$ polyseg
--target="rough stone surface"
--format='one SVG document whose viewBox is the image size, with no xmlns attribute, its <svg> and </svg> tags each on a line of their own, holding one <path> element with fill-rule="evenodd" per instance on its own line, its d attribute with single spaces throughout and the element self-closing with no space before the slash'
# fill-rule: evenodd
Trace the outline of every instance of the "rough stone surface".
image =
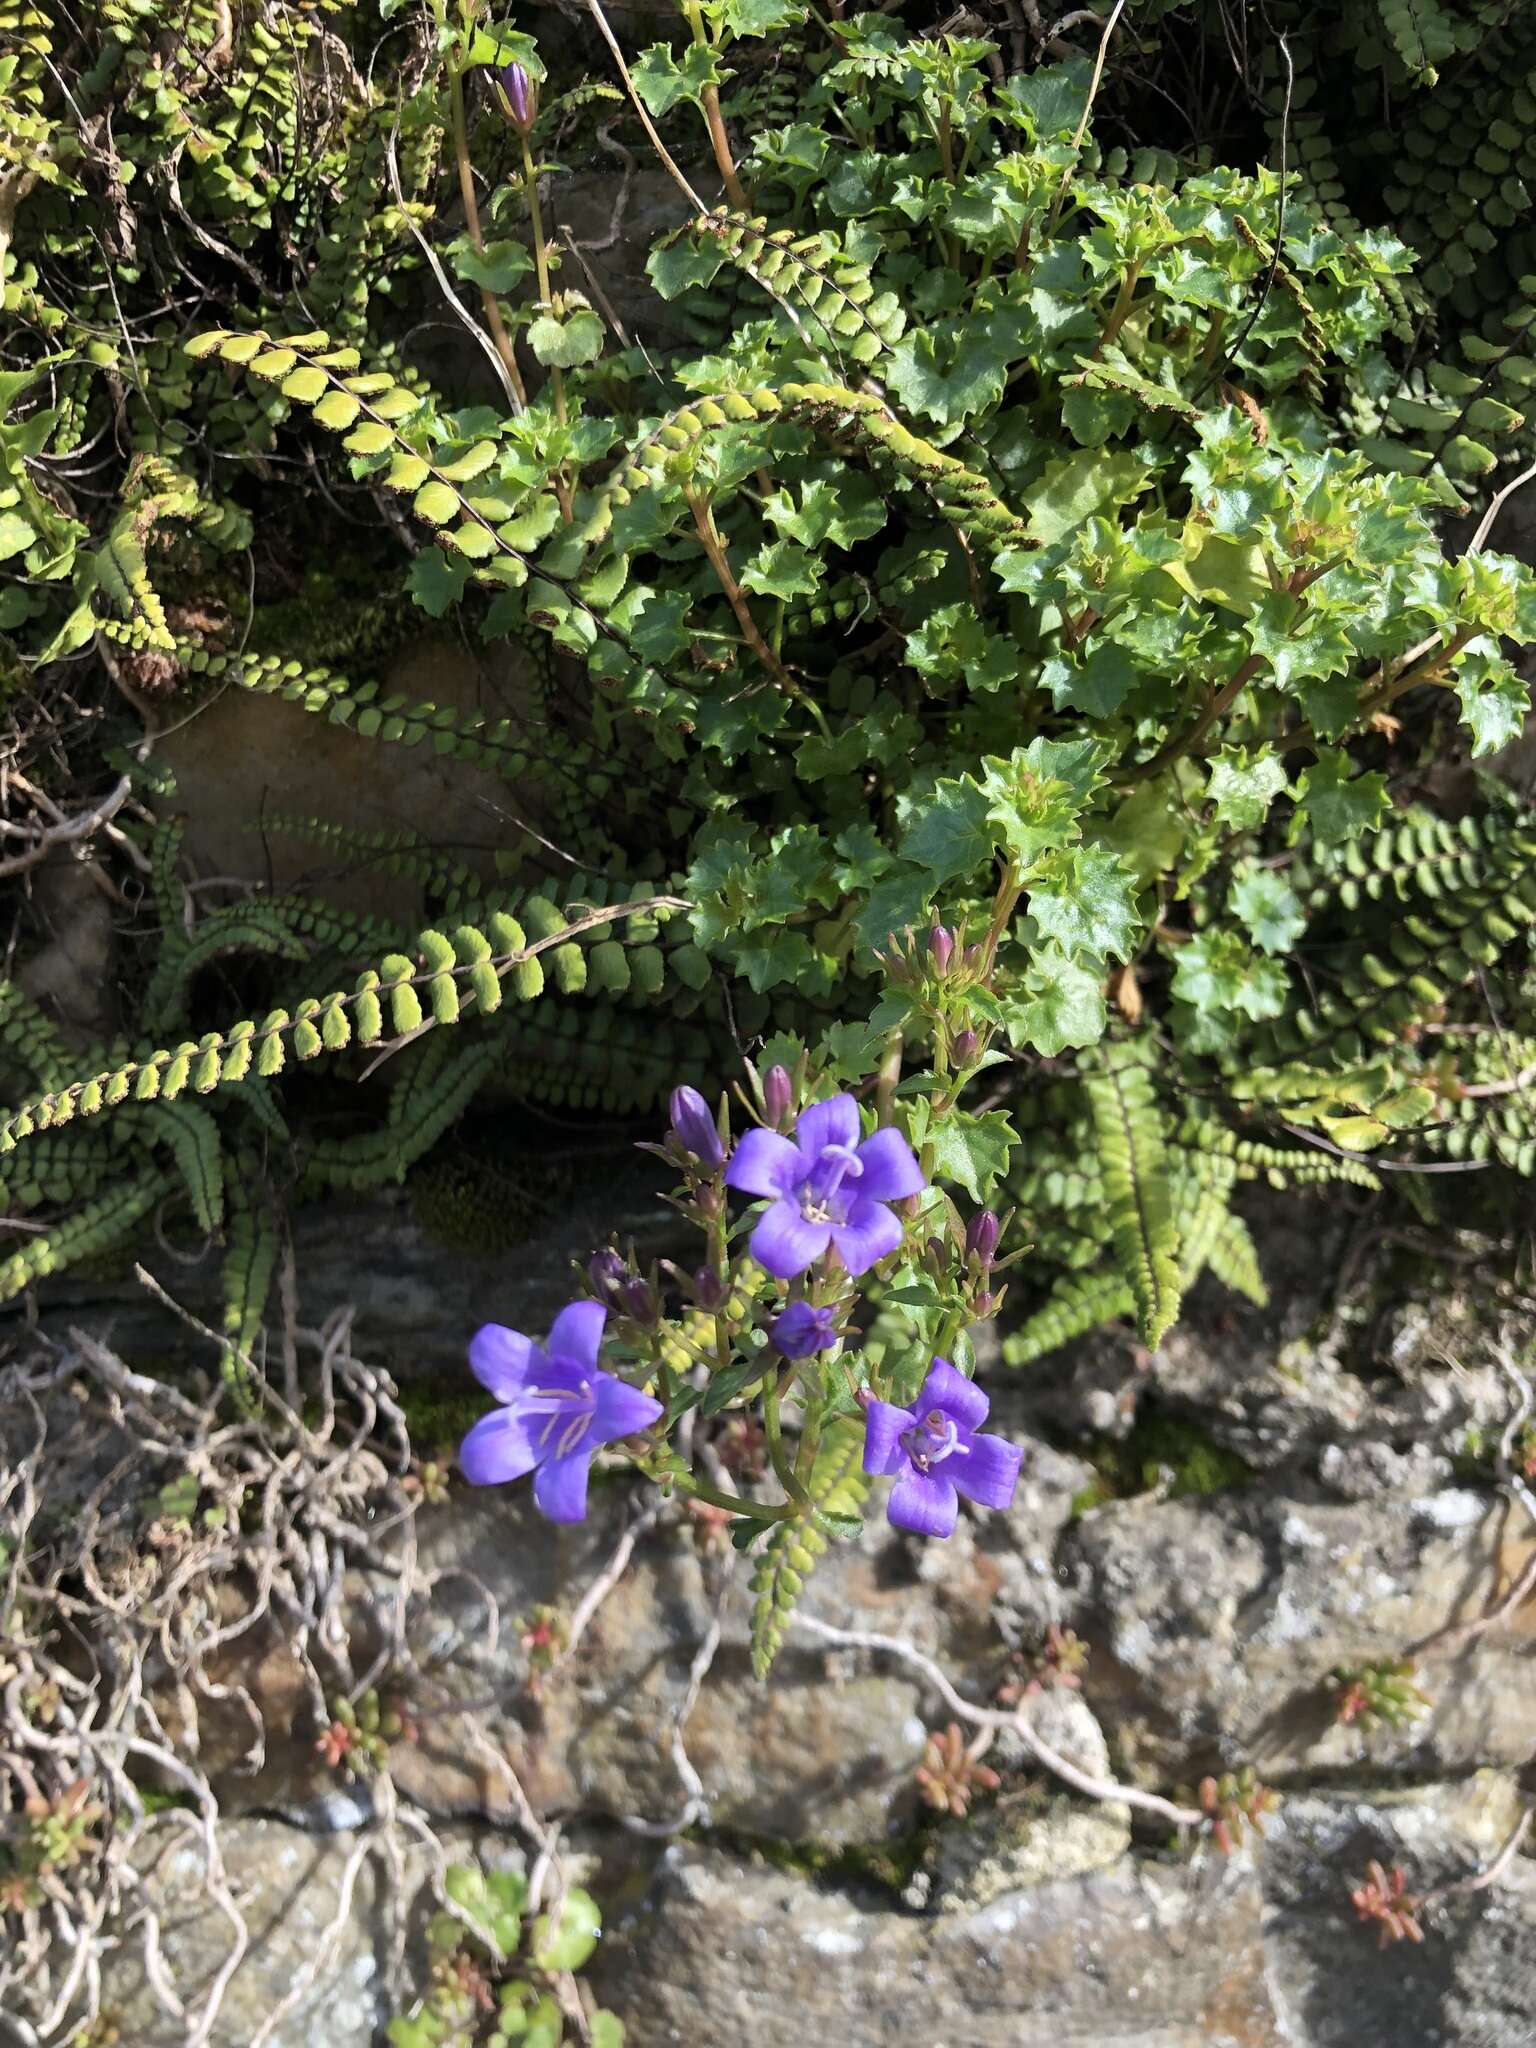
<svg viewBox="0 0 1536 2048">
<path fill-rule="evenodd" d="M 738 2041 L 760 2048 L 795 2048 L 824 2035 L 852 2048 L 884 2048 L 893 2040 L 937 2048 L 1059 2048 L 1063 2042 L 1117 2048 L 1277 2048 L 1291 2039 L 1277 2024 L 1265 1979 L 1259 1887 L 1246 1863 L 1216 1870 L 1122 1860 L 1106 1870 L 1001 1893 L 975 1909 L 921 1916 L 807 1884 L 804 1879 L 725 1852 L 679 1846 L 666 1854 L 647 1899 L 609 1933 L 597 1961 L 596 1989 L 626 2019 L 628 2048 L 699 2048 L 699 2044 Z"/>
<path fill-rule="evenodd" d="M 1522 1764 L 1536 1747 L 1536 1706 L 1530 1608 L 1477 1636 L 1430 1639 L 1483 1613 L 1523 1569 L 1533 1547 L 1530 1526 L 1485 1492 L 1453 1487 L 1425 1497 L 1394 1497 L 1353 1504 L 1282 1498 L 1257 1489 L 1197 1500 L 1122 1504 L 1089 1514 L 1068 1533 L 1062 1557 L 1081 1594 L 1073 1625 L 1095 1645 L 1089 1695 L 1115 1746 L 1140 1770 L 1175 1779 L 1245 1761 L 1268 1779 L 1349 1768 L 1433 1774 L 1493 1763 Z M 1434 1703 L 1408 1730 L 1338 1726 L 1328 1677 L 1334 1669 L 1392 1660 L 1422 1644 L 1419 1682 Z"/>
<path fill-rule="evenodd" d="M 215 2048 L 245 2048 L 318 1954 L 341 1904 L 341 1888 L 353 1842 L 351 1835 L 310 1836 L 275 1821 L 255 1819 L 227 1823 L 222 1836 L 227 1878 L 247 1926 L 250 1948 L 230 1981 L 213 2038 Z M 365 1860 L 323 1970 L 268 2037 L 268 2048 L 372 2048 L 385 2017 L 375 1867 Z M 195 2009 L 207 1996 L 232 1949 L 233 1928 L 208 1898 L 203 1852 L 187 1843 L 167 1848 L 156 1869 L 149 1894 L 161 1923 L 161 1948 L 184 2003 Z M 182 2048 L 186 2031 L 156 2000 L 145 1972 L 142 1949 L 130 1939 L 116 1951 L 105 1972 L 104 1997 L 116 2014 L 121 2039 L 135 2048 Z"/>
</svg>

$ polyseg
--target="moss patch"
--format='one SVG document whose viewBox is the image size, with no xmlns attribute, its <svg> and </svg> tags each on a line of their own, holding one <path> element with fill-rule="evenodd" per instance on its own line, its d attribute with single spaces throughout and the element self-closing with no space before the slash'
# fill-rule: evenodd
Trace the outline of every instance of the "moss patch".
<svg viewBox="0 0 1536 2048">
<path fill-rule="evenodd" d="M 1134 1498 L 1166 1484 L 1166 1496 L 1175 1499 L 1215 1494 L 1249 1483 L 1254 1471 L 1241 1456 L 1216 1442 L 1198 1423 L 1144 1405 L 1132 1430 L 1124 1439 L 1098 1438 L 1077 1449 L 1094 1467 L 1096 1479 L 1073 1498 L 1073 1514 L 1080 1515 L 1111 1500 Z"/>
</svg>

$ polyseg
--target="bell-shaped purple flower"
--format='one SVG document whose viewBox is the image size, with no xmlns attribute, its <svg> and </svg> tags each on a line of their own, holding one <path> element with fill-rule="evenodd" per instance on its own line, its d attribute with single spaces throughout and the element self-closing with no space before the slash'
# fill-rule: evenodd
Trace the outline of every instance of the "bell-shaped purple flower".
<svg viewBox="0 0 1536 2048">
<path fill-rule="evenodd" d="M 839 1340 L 836 1311 L 829 1307 L 816 1307 L 802 1300 L 790 1304 L 769 1327 L 769 1341 L 786 1360 L 799 1360 L 835 1346 Z"/>
<path fill-rule="evenodd" d="M 948 1537 L 955 1527 L 959 1494 L 987 1508 L 1004 1509 L 1011 1503 L 1021 1469 L 1022 1449 L 997 1436 L 978 1433 L 991 1405 L 985 1394 L 946 1360 L 936 1358 L 911 1410 L 872 1398 L 866 1403 L 865 1473 L 896 1478 L 888 1502 L 888 1516 L 894 1526 L 923 1536 Z"/>
<path fill-rule="evenodd" d="M 470 1342 L 469 1361 L 475 1376 L 502 1404 L 470 1428 L 459 1449 L 459 1463 L 466 1479 L 477 1486 L 504 1483 L 534 1472 L 534 1503 L 545 1516 L 560 1523 L 585 1519 L 590 1461 L 601 1446 L 649 1427 L 663 1413 L 662 1403 L 598 1367 L 597 1361 L 607 1310 L 598 1303 L 578 1301 L 557 1315 L 544 1349 L 523 1334 L 493 1323 L 482 1327 Z"/>
<path fill-rule="evenodd" d="M 690 1086 L 678 1086 L 671 1094 L 669 1108 L 672 1131 L 684 1150 L 699 1160 L 707 1169 L 714 1170 L 724 1164 L 726 1155 L 714 1118 L 701 1094 Z"/>
<path fill-rule="evenodd" d="M 790 1278 L 807 1270 L 832 1245 L 851 1274 L 860 1275 L 901 1244 L 904 1225 L 887 1205 L 923 1190 L 926 1185 L 918 1161 L 906 1141 L 895 1129 L 883 1128 L 861 1142 L 857 1104 L 851 1096 L 839 1095 L 809 1107 L 798 1119 L 793 1140 L 764 1128 L 750 1131 L 739 1142 L 725 1176 L 728 1186 L 772 1200 L 751 1234 L 750 1251 L 759 1264 L 778 1278 Z"/>
</svg>

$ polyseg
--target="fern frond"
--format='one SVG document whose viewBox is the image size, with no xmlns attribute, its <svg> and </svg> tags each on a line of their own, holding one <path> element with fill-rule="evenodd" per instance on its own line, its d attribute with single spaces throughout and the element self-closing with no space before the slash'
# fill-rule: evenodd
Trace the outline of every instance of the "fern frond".
<svg viewBox="0 0 1536 2048">
<path fill-rule="evenodd" d="M 1178 1242 L 1160 1114 L 1146 1067 L 1122 1051 L 1110 1050 L 1102 1066 L 1085 1074 L 1083 1083 L 1091 1109 L 1108 1206 L 1108 1219 L 1117 1262 L 1131 1280 L 1141 1341 L 1153 1350 L 1176 1318 L 1182 1290 L 1178 1258 Z"/>
<path fill-rule="evenodd" d="M 828 1538 L 810 1519 L 777 1523 L 764 1539 L 750 1583 L 754 1601 L 751 1625 L 751 1659 L 755 1677 L 765 1679 L 782 1643 L 784 1632 L 808 1575 L 828 1547 Z M 818 1510 L 835 1515 L 857 1515 L 869 1492 L 870 1482 L 862 1469 L 864 1434 L 862 1420 L 840 1417 L 828 1424 L 807 1482 L 807 1493 Z"/>
<path fill-rule="evenodd" d="M 176 1184 L 174 1175 L 151 1169 L 125 1182 L 117 1176 L 108 1190 L 71 1212 L 48 1230 L 29 1237 L 17 1251 L 0 1262 L 0 1301 L 12 1299 L 35 1281 L 87 1258 L 113 1250 L 132 1234 L 135 1227 Z"/>
</svg>

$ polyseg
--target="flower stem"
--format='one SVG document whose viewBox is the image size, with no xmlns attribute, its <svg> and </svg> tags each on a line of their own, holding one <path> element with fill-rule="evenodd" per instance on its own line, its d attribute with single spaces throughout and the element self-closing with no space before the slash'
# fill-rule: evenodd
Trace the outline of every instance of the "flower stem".
<svg viewBox="0 0 1536 2048">
<path fill-rule="evenodd" d="M 770 1384 L 765 1387 L 763 1402 L 765 1434 L 774 1471 L 790 1500 L 797 1504 L 797 1511 L 811 1512 L 812 1504 L 789 1459 L 783 1439 L 780 1409 L 780 1391 L 777 1385 Z"/>
<path fill-rule="evenodd" d="M 449 91 L 452 134 L 467 232 L 476 255 L 484 258 L 485 248 L 469 152 L 462 71 L 453 65 L 449 70 Z M 487 285 L 479 287 L 485 319 L 520 410 L 527 409 L 526 389 L 496 295 Z"/>
<path fill-rule="evenodd" d="M 692 1476 L 677 1482 L 678 1487 L 701 1501 L 737 1515 L 758 1519 L 783 1520 L 799 1519 L 802 1511 L 795 1502 L 788 1500 L 778 1503 L 764 1503 L 718 1488 L 703 1480 Z"/>
<path fill-rule="evenodd" d="M 525 196 L 529 211 L 540 304 L 555 314 L 535 166 L 527 133 L 520 135 L 522 153 Z M 568 423 L 563 371 L 559 365 L 550 365 L 550 377 L 557 418 L 563 427 Z M 563 518 L 568 524 L 572 517 L 572 498 L 562 465 L 551 478 Z"/>
<path fill-rule="evenodd" d="M 739 177 L 720 108 L 717 88 L 711 83 L 702 88 L 701 97 L 713 154 L 731 205 L 741 212 L 750 212 L 750 203 Z M 708 41 L 699 6 L 692 0 L 685 0 L 684 10 L 695 44 L 707 47 Z"/>
</svg>

